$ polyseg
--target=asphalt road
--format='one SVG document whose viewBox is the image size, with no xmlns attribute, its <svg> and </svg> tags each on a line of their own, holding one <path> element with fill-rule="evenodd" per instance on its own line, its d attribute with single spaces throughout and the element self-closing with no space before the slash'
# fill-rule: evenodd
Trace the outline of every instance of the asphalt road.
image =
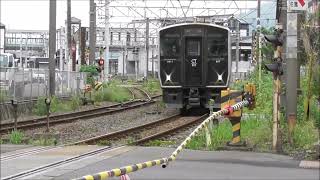
<svg viewBox="0 0 320 180">
<path fill-rule="evenodd" d="M 296 161 L 289 157 L 281 155 L 262 153 L 223 151 L 219 152 L 199 151 L 185 150 L 178 156 L 177 160 L 164 169 L 159 166 L 149 168 L 129 174 L 131 180 L 135 180 L 139 179 L 143 180 L 152 179 L 178 180 L 211 179 L 224 179 L 229 180 L 246 179 L 244 180 L 253 179 L 281 179 L 285 180 L 289 179 L 314 180 L 319 180 L 319 169 L 303 169 L 298 167 L 300 161 Z M 170 154 L 175 149 L 153 147 L 149 148 L 141 147 L 137 147 L 130 151 L 113 157 L 100 155 L 101 161 L 90 163 L 84 167 L 76 169 L 68 168 L 68 166 L 59 169 L 58 173 L 51 172 L 47 175 L 39 176 L 33 178 L 44 179 L 70 179 L 111 169 L 133 164 L 164 157 Z M 73 168 L 77 167 L 77 164 L 72 164 Z M 120 179 L 118 177 L 110 179 Z M 81 163 L 79 162 L 79 168 Z M 63 174 L 60 172 L 66 172 Z"/>
</svg>

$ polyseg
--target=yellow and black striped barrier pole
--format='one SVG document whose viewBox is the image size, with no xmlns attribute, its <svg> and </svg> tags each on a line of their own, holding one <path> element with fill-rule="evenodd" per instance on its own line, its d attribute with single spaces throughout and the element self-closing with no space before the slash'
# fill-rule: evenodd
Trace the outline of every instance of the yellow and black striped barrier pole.
<svg viewBox="0 0 320 180">
<path fill-rule="evenodd" d="M 230 118 L 230 119 L 232 126 L 232 134 L 233 132 L 232 142 L 228 145 L 235 145 L 239 144 L 241 140 L 240 135 L 240 131 L 241 125 L 240 120 L 241 122 L 241 117 L 232 117 L 234 118 Z"/>
<path fill-rule="evenodd" d="M 202 122 L 176 149 L 169 157 L 164 158 L 137 164 L 127 166 L 120 168 L 113 169 L 108 171 L 104 171 L 97 174 L 84 176 L 75 180 L 105 180 L 111 177 L 124 175 L 133 172 L 149 167 L 160 165 L 164 168 L 168 165 L 168 163 L 175 160 L 177 156 L 183 149 L 191 140 L 192 138 L 200 132 L 200 130 L 207 126 L 210 121 L 212 121 L 218 117 L 229 113 L 232 111 L 238 110 L 245 106 L 249 105 L 249 101 L 245 100 L 234 105 L 216 112 L 215 112 Z"/>
</svg>

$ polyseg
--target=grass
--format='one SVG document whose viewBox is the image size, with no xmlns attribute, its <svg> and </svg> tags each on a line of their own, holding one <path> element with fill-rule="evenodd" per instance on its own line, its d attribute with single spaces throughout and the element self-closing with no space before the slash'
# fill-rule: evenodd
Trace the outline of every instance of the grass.
<svg viewBox="0 0 320 180">
<path fill-rule="evenodd" d="M 96 102 L 108 101 L 113 102 L 124 102 L 130 100 L 131 96 L 131 94 L 125 88 L 117 86 L 113 84 L 109 85 L 104 85 L 104 87 L 102 90 L 96 91 L 93 94 L 93 100 Z"/>
<path fill-rule="evenodd" d="M 152 94 L 159 94 L 161 93 L 161 89 L 159 80 L 157 79 L 150 79 L 152 78 L 148 79 L 148 81 L 143 82 L 142 87 L 143 89 Z"/>
<path fill-rule="evenodd" d="M 13 144 L 21 144 L 24 137 L 24 134 L 21 132 L 17 130 L 18 131 L 12 131 L 9 135 L 9 142 Z"/>
</svg>

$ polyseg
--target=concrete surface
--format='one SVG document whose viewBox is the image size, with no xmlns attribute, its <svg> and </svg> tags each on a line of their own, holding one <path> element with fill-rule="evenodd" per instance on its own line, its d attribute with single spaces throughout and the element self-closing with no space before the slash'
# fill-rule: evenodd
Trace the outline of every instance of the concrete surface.
<svg viewBox="0 0 320 180">
<path fill-rule="evenodd" d="M 1 156 L 8 155 L 10 152 L 15 153 L 19 151 L 20 150 L 32 149 L 35 147 L 31 145 L 22 145 L 6 144 L 1 144 L 0 147 Z M 6 153 L 8 154 L 5 154 Z"/>
<path fill-rule="evenodd" d="M 296 161 L 289 157 L 280 155 L 263 153 L 241 152 L 222 151 L 218 152 L 200 151 L 185 150 L 178 156 L 177 161 L 172 163 L 165 169 L 158 166 L 153 167 L 129 174 L 131 180 L 142 179 L 168 179 L 172 180 L 213 179 L 226 179 L 230 180 L 235 179 L 298 179 L 304 180 L 319 179 L 319 169 L 305 169 L 299 168 L 299 161 Z M 79 177 L 90 174 L 94 174 L 99 172 L 146 161 L 161 158 L 170 154 L 174 149 L 169 148 L 149 147 L 131 147 L 131 150 L 115 155 L 110 155 L 110 153 L 105 153 L 98 156 L 93 160 L 88 159 L 87 165 L 83 165 L 83 162 L 73 163 L 71 167 L 65 166 L 35 177 L 30 177 L 30 179 L 70 179 Z M 120 179 L 118 177 L 110 179 Z M 99 162 L 95 160 L 100 159 Z"/>
<path fill-rule="evenodd" d="M 1 178 L 2 178 L 23 172 L 37 167 L 46 165 L 51 163 L 70 158 L 71 157 L 75 156 L 97 149 L 98 149 L 102 147 L 94 146 L 70 146 L 68 147 L 53 149 L 25 156 L 19 157 L 18 158 L 6 161 L 1 161 Z M 33 149 L 31 148 L 26 148 L 18 151 L 6 153 L 2 153 L 1 156 L 6 156 L 11 154 L 29 150 Z M 2 147 L 9 147 L 12 145 L 6 145 Z M 38 147 L 32 147 L 35 148 L 40 148 Z"/>
</svg>

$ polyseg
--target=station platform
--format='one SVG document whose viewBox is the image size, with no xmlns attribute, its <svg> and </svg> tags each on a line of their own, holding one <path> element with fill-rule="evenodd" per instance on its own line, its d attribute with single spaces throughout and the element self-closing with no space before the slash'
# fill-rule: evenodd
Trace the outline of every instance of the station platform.
<svg viewBox="0 0 320 180">
<path fill-rule="evenodd" d="M 167 168 L 163 168 L 156 166 L 128 174 L 131 180 L 135 180 L 139 179 L 144 180 L 150 179 L 163 180 L 179 180 L 208 179 L 226 179 L 230 180 L 235 179 L 290 179 L 319 180 L 319 169 L 307 169 L 299 168 L 300 161 L 293 160 L 291 157 L 280 155 L 265 153 L 242 152 L 234 151 L 204 151 L 184 150 L 179 155 L 176 161 L 171 163 Z M 82 160 L 46 171 L 46 172 L 29 177 L 26 179 L 71 179 L 112 169 L 124 166 L 160 158 L 167 156 L 175 150 L 171 148 L 149 147 L 126 147 L 126 146 L 112 151 L 103 153 L 91 158 Z M 48 152 L 36 155 L 39 161 L 49 155 L 53 157 L 62 155 L 63 151 L 59 150 L 60 153 Z M 74 149 L 65 149 L 65 155 L 76 154 Z M 120 179 L 118 176 L 110 179 Z"/>
</svg>

